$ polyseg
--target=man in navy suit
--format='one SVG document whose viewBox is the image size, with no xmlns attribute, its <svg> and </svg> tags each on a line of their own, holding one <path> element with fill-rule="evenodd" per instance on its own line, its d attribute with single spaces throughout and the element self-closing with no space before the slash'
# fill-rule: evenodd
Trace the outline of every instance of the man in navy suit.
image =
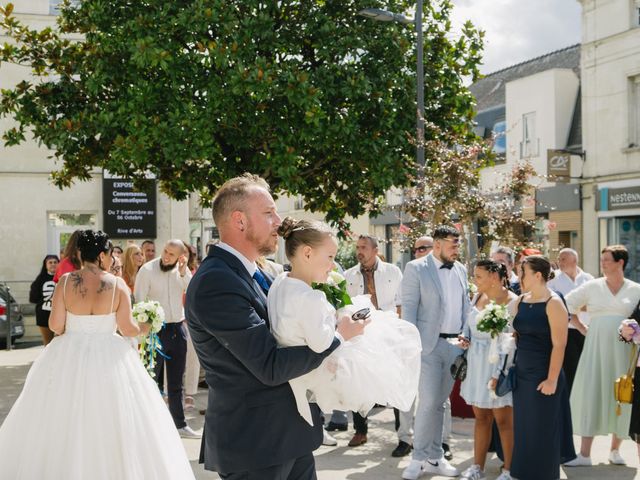
<svg viewBox="0 0 640 480">
<path fill-rule="evenodd" d="M 288 381 L 315 369 L 341 342 L 362 333 L 365 326 L 346 317 L 340 320 L 335 340 L 326 351 L 318 354 L 306 347 L 279 348 L 270 331 L 266 300 L 271 278 L 256 266 L 256 258 L 274 253 L 278 241 L 277 230 L 281 222 L 267 183 L 255 175 L 246 174 L 226 182 L 217 193 L 213 202 L 213 216 L 222 242 L 212 248 L 191 281 L 186 295 L 186 316 L 192 339 L 209 386 L 209 394 L 200 458 L 206 469 L 216 471 L 226 480 L 316 479 L 315 465 L 312 453 L 322 443 L 322 423 L 317 405 L 311 405 L 314 422 L 313 428 L 298 414 L 295 400 Z"/>
</svg>

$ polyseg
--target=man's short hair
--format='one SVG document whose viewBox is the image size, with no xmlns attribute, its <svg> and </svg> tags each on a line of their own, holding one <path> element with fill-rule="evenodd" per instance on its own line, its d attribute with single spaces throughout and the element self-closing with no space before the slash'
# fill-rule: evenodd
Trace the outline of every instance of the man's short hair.
<svg viewBox="0 0 640 480">
<path fill-rule="evenodd" d="M 455 238 L 460 238 L 460 233 L 455 227 L 448 225 L 441 225 L 436 227 L 433 233 L 432 237 L 434 241 L 437 240 L 445 239 L 452 236 Z"/>
<path fill-rule="evenodd" d="M 147 244 L 150 244 L 155 245 L 155 242 L 152 240 L 144 240 L 141 245 L 141 247 L 143 247 Z"/>
<path fill-rule="evenodd" d="M 378 248 L 378 241 L 376 237 L 366 234 L 363 234 L 359 235 L 358 240 L 362 240 L 363 239 L 368 241 L 372 248 Z"/>
<path fill-rule="evenodd" d="M 514 252 L 511 248 L 503 246 L 499 246 L 493 253 L 496 253 L 506 255 L 508 260 L 509 265 L 513 265 L 515 260 L 515 256 Z"/>
<path fill-rule="evenodd" d="M 558 255 L 565 253 L 568 253 L 572 255 L 577 261 L 579 258 L 578 253 L 575 249 L 569 248 L 562 248 L 558 253 Z"/>
<path fill-rule="evenodd" d="M 244 209 L 246 200 L 250 196 L 253 189 L 257 187 L 270 192 L 270 188 L 268 184 L 264 179 L 257 175 L 246 173 L 238 177 L 233 178 L 225 182 L 216 193 L 212 203 L 212 212 L 214 221 L 217 226 L 224 224 L 229 218 L 232 212 Z"/>
<path fill-rule="evenodd" d="M 610 252 L 613 258 L 616 262 L 623 260 L 623 270 L 625 269 L 629 259 L 628 250 L 624 245 L 615 245 L 607 246 L 602 249 L 601 253 Z"/>
</svg>

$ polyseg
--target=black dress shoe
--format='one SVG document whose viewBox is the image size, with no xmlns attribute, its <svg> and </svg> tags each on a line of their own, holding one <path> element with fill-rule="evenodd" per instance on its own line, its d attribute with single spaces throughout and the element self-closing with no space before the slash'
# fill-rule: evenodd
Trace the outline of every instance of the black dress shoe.
<svg viewBox="0 0 640 480">
<path fill-rule="evenodd" d="M 333 431 L 347 431 L 348 427 L 347 423 L 343 424 L 335 423 L 330 421 L 327 425 L 326 424 L 325 430 L 330 432 Z"/>
<path fill-rule="evenodd" d="M 399 443 L 397 447 L 391 453 L 392 457 L 402 457 L 407 455 L 411 452 L 412 448 L 412 445 L 408 444 L 409 443 L 403 441 L 399 441 Z"/>
<path fill-rule="evenodd" d="M 444 443 L 442 443 L 442 447 L 444 451 L 444 455 L 443 455 L 446 460 L 451 461 L 453 458 L 453 456 L 450 450 L 450 448 L 448 444 Z"/>
</svg>

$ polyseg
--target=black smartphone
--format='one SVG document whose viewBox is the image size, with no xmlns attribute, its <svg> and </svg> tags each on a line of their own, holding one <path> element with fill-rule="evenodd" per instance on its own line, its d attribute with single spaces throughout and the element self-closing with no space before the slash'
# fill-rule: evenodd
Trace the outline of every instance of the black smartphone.
<svg viewBox="0 0 640 480">
<path fill-rule="evenodd" d="M 363 320 L 368 318 L 370 314 L 370 309 L 368 308 L 364 308 L 355 312 L 352 316 L 352 320 L 356 321 Z"/>
</svg>

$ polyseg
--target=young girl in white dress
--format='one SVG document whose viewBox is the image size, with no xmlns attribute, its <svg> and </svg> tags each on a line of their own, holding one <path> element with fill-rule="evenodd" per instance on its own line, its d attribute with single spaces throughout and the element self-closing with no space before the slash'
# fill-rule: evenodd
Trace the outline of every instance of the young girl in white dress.
<svg viewBox="0 0 640 480">
<path fill-rule="evenodd" d="M 49 327 L 57 334 L 30 368 L 23 390 L 0 428 L 0 478 L 15 480 L 171 480 L 193 480 L 194 476 L 177 431 L 155 383 L 147 373 L 136 352 L 124 338 L 137 336 L 142 329 L 133 319 L 128 288 L 122 279 L 107 273 L 112 263 L 112 245 L 105 233 L 88 230 L 81 233 L 78 243 L 82 259 L 82 269 L 62 276 L 55 290 Z"/>
<path fill-rule="evenodd" d="M 368 296 L 360 296 L 353 299 L 354 304 L 339 310 L 339 316 L 349 315 L 365 307 L 370 309 L 370 323 L 366 326 L 364 334 L 344 343 L 316 369 L 308 374 L 290 381 L 300 414 L 309 424 L 313 424 L 309 401 L 316 402 L 322 411 L 347 410 L 359 411 L 365 414 L 376 404 L 387 404 L 405 411 L 409 409 L 417 393 L 421 346 L 418 331 L 412 324 L 398 318 L 396 314 L 374 310 Z M 330 304 L 324 292 L 312 288 L 312 283 L 326 283 L 333 268 L 338 244 L 330 228 L 322 222 L 296 221 L 288 217 L 283 220 L 279 233 L 285 240 L 286 254 L 291 264 L 291 272 L 285 272 L 277 277 L 270 288 L 268 298 L 269 315 L 272 331 L 280 346 L 307 346 L 317 352 L 322 352 L 330 345 L 335 335 L 337 317 L 335 308 Z"/>
</svg>

